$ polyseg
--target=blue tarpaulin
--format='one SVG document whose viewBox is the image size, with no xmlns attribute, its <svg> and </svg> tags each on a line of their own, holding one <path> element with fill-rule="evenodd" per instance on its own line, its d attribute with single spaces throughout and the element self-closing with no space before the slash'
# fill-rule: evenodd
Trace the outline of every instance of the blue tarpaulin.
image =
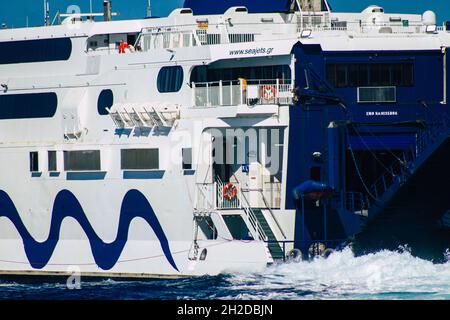
<svg viewBox="0 0 450 320">
<path fill-rule="evenodd" d="M 289 12 L 291 0 L 185 0 L 184 8 L 192 8 L 195 15 L 222 14 L 231 7 L 240 6 L 246 6 L 250 13 L 259 13 L 282 12 Z"/>
</svg>

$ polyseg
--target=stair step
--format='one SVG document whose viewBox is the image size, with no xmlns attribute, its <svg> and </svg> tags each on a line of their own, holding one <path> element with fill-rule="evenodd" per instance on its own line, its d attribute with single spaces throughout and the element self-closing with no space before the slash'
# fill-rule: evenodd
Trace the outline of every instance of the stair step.
<svg viewBox="0 0 450 320">
<path fill-rule="evenodd" d="M 266 220 L 264 215 L 261 210 L 253 210 L 256 218 L 262 230 L 263 230 L 267 237 L 269 241 L 277 241 L 277 240 L 270 226 Z M 268 245 L 269 250 L 273 258 L 277 260 L 282 259 L 284 258 L 284 254 L 282 249 L 278 243 L 273 242 L 269 242 Z"/>
</svg>

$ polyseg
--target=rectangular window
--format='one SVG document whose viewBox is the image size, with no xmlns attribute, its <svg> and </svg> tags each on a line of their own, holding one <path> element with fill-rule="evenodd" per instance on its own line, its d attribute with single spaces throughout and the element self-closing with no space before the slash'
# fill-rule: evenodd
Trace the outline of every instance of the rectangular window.
<svg viewBox="0 0 450 320">
<path fill-rule="evenodd" d="M 224 81 L 235 81 L 239 78 L 243 78 L 249 81 L 268 81 L 268 84 L 273 83 L 274 80 L 278 79 L 286 83 L 290 82 L 291 80 L 292 73 L 289 65 L 270 65 L 266 66 L 244 67 L 216 68 L 201 66 L 195 67 L 191 73 L 190 83 L 217 82 L 221 80 Z"/>
<path fill-rule="evenodd" d="M 39 153 L 37 152 L 30 152 L 30 172 L 39 172 Z"/>
<path fill-rule="evenodd" d="M 191 170 L 192 168 L 192 148 L 183 148 L 182 151 L 183 166 L 183 170 Z"/>
<path fill-rule="evenodd" d="M 101 171 L 100 150 L 90 150 L 88 151 L 64 151 L 64 167 L 65 171 Z"/>
<path fill-rule="evenodd" d="M 159 149 L 121 149 L 121 170 L 159 170 Z"/>
<path fill-rule="evenodd" d="M 52 39 L 46 39 L 28 40 L 14 41 L 0 42 L 0 65 L 10 64 L 42 62 L 55 61 L 65 61 L 70 58 L 72 51 L 72 42 L 70 38 L 56 38 Z"/>
<path fill-rule="evenodd" d="M 337 87 L 346 87 L 348 86 L 347 75 L 348 67 L 345 65 L 338 65 L 336 69 L 337 77 Z"/>
<path fill-rule="evenodd" d="M 371 64 L 328 64 L 326 67 L 326 76 L 328 81 L 336 88 L 353 87 L 366 87 L 370 86 L 374 87 L 389 86 L 401 87 L 414 86 L 414 72 L 412 63 L 373 63 Z"/>
<path fill-rule="evenodd" d="M 369 74 L 370 66 L 367 64 L 362 64 L 358 66 L 358 81 L 356 85 L 357 86 L 368 86 L 369 84 Z"/>
<path fill-rule="evenodd" d="M 337 82 L 336 75 L 336 65 L 334 64 L 330 64 L 332 65 L 327 65 L 326 72 L 326 77 L 329 82 L 334 86 L 335 86 Z"/>
<path fill-rule="evenodd" d="M 348 84 L 350 87 L 354 87 L 358 86 L 359 80 L 359 66 L 357 65 L 350 65 L 349 68 L 348 72 L 349 78 Z"/>
<path fill-rule="evenodd" d="M 358 87 L 358 103 L 396 103 L 396 87 Z"/>
<path fill-rule="evenodd" d="M 399 86 L 413 86 L 414 84 L 414 75 L 413 64 L 411 63 L 404 63 L 402 66 L 403 80 Z"/>
<path fill-rule="evenodd" d="M 57 170 L 57 155 L 56 151 L 48 151 L 48 171 L 51 172 L 56 172 Z"/>
</svg>

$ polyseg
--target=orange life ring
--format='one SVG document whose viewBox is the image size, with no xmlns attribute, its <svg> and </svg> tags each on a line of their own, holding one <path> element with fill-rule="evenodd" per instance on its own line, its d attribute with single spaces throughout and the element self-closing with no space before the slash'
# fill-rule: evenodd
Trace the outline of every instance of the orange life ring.
<svg viewBox="0 0 450 320">
<path fill-rule="evenodd" d="M 261 91 L 261 95 L 264 100 L 271 100 L 275 98 L 276 98 L 276 86 L 272 85 L 263 85 Z"/>
<path fill-rule="evenodd" d="M 237 195 L 237 187 L 231 183 L 229 183 L 223 187 L 223 197 L 228 200 L 230 201 L 234 199 Z"/>
</svg>

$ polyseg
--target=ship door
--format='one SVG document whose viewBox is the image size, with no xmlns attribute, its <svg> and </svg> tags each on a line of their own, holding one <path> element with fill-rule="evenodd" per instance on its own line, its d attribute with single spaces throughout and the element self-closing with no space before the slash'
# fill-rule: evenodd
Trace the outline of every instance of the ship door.
<svg viewBox="0 0 450 320">
<path fill-rule="evenodd" d="M 213 166 L 212 164 L 213 176 L 216 180 L 223 182 L 230 182 L 233 175 L 232 165 L 233 165 L 232 159 L 232 154 L 233 142 L 230 138 L 222 136 L 215 136 L 214 138 L 212 152 Z"/>
</svg>

